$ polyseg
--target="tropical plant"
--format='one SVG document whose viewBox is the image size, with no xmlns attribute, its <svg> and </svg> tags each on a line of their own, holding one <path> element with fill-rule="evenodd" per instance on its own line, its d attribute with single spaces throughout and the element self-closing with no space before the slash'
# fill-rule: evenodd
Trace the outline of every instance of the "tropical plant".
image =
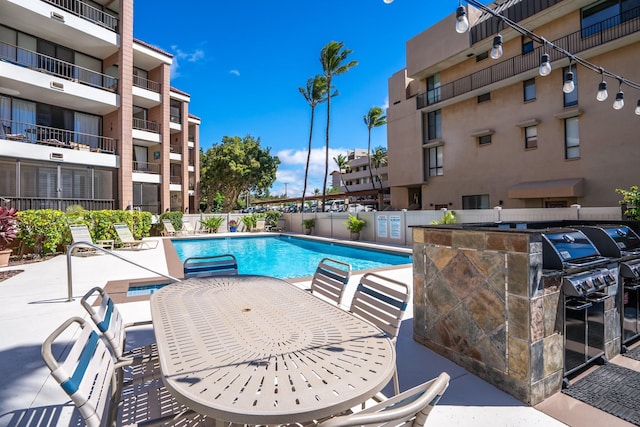
<svg viewBox="0 0 640 427">
<path fill-rule="evenodd" d="M 312 229 L 315 225 L 315 219 L 304 219 L 302 222 L 304 228 L 307 229 Z"/>
<path fill-rule="evenodd" d="M 371 159 L 372 165 L 377 171 L 377 177 L 380 184 L 380 189 L 384 188 L 382 184 L 382 179 L 379 173 L 379 168 L 383 167 L 383 166 L 387 165 L 388 160 L 388 156 L 387 149 L 383 147 L 375 147 L 371 155 Z"/>
<path fill-rule="evenodd" d="M 201 195 L 210 201 L 215 199 L 218 192 L 224 196 L 223 212 L 230 212 L 235 206 L 240 195 L 249 192 L 256 193 L 269 188 L 275 180 L 277 168 L 280 163 L 279 157 L 270 155 L 270 148 L 261 148 L 260 140 L 248 135 L 243 138 L 225 136 L 220 144 L 215 144 L 205 152 L 201 154 L 201 187 Z"/>
<path fill-rule="evenodd" d="M 8 208 L 3 205 L 0 209 L 0 250 L 5 250 L 10 243 L 17 237 L 18 229 L 18 220 L 16 216 L 16 210 L 13 208 Z"/>
<path fill-rule="evenodd" d="M 640 194 L 639 187 L 634 185 L 629 188 L 629 190 L 621 189 L 616 189 L 615 191 L 623 196 L 623 199 L 618 202 L 625 207 L 624 215 L 633 219 L 640 219 Z"/>
<path fill-rule="evenodd" d="M 431 224 L 433 225 L 454 224 L 456 223 L 455 212 L 453 211 L 447 210 L 444 214 L 442 218 L 440 220 L 432 221 Z"/>
<path fill-rule="evenodd" d="M 331 100 L 332 96 L 337 96 L 338 92 L 331 94 L 333 76 L 344 74 L 351 68 L 357 64 L 357 61 L 350 61 L 346 63 L 347 57 L 353 52 L 349 49 L 345 49 L 343 42 L 331 41 L 321 49 L 320 60 L 327 83 L 328 92 L 327 93 L 327 116 L 325 138 L 325 170 L 322 193 L 322 198 L 323 212 L 326 200 L 326 193 L 329 162 L 329 140 L 330 122 Z"/>
<path fill-rule="evenodd" d="M 315 116 L 315 109 L 318 104 L 327 100 L 327 96 L 328 90 L 326 77 L 322 75 L 317 75 L 313 78 L 308 79 L 305 88 L 299 87 L 299 90 L 311 108 L 310 126 L 307 155 L 303 188 L 301 205 L 304 205 L 308 179 L 308 174 L 312 149 L 312 140 Z"/>
<path fill-rule="evenodd" d="M 245 215 L 241 217 L 241 220 L 245 227 L 247 232 L 248 231 L 252 230 L 256 227 L 258 219 L 258 215 L 256 214 L 251 214 L 249 215 Z"/>
<path fill-rule="evenodd" d="M 282 215 L 282 212 L 275 210 L 270 210 L 265 213 L 265 224 L 271 227 L 276 227 L 278 222 L 278 221 Z"/>
<path fill-rule="evenodd" d="M 222 224 L 226 218 L 223 216 L 210 216 L 202 218 L 200 221 L 201 226 L 211 233 L 216 233 L 218 229 Z"/>
<path fill-rule="evenodd" d="M 349 169 L 349 164 L 347 158 L 344 154 L 338 154 L 338 156 L 333 158 L 333 159 L 337 166 L 340 179 L 340 182 L 342 182 L 342 175 L 343 171 L 347 172 Z M 349 192 L 346 182 L 344 183 L 343 183 L 345 188 L 345 192 Z"/>
<path fill-rule="evenodd" d="M 373 178 L 371 152 L 371 130 L 372 128 L 381 126 L 386 124 L 386 116 L 383 115 L 383 110 L 379 107 L 371 107 L 367 114 L 363 116 L 364 122 L 367 127 L 368 131 L 368 146 L 367 150 L 369 171 L 372 185 L 375 191 L 375 182 Z"/>
<path fill-rule="evenodd" d="M 351 214 L 349 214 L 348 220 L 344 223 L 349 231 L 353 233 L 358 233 L 365 227 L 366 223 L 366 221 L 355 216 Z"/>
</svg>

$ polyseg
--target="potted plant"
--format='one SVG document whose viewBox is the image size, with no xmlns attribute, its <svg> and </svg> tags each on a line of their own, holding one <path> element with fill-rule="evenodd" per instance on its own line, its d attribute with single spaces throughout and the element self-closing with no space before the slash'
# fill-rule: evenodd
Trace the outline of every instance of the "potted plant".
<svg viewBox="0 0 640 427">
<path fill-rule="evenodd" d="M 209 216 L 211 217 L 206 217 L 200 220 L 201 225 L 207 232 L 212 233 L 217 233 L 219 227 L 224 221 L 224 216 Z"/>
<path fill-rule="evenodd" d="M 347 227 L 347 228 L 351 233 L 351 240 L 359 240 L 361 230 L 366 225 L 366 221 L 355 216 L 349 213 L 348 221 L 344 223 Z"/>
<path fill-rule="evenodd" d="M 255 214 L 249 214 L 251 215 L 246 215 L 242 217 L 241 218 L 242 223 L 244 224 L 246 232 L 247 231 L 251 231 L 255 229 L 257 224 L 258 216 Z"/>
<path fill-rule="evenodd" d="M 18 221 L 15 214 L 16 210 L 14 208 L 0 207 L 0 267 L 7 266 L 8 264 L 10 255 L 12 251 L 11 249 L 7 249 L 7 246 L 16 238 L 18 229 Z"/>
<path fill-rule="evenodd" d="M 315 223 L 315 219 L 306 219 L 304 220 L 303 221 L 303 226 L 305 230 L 305 234 L 308 235 L 310 235 L 313 227 L 314 227 Z"/>
<path fill-rule="evenodd" d="M 237 221 L 232 219 L 228 223 L 230 233 L 231 232 L 236 232 L 237 230 Z"/>
</svg>

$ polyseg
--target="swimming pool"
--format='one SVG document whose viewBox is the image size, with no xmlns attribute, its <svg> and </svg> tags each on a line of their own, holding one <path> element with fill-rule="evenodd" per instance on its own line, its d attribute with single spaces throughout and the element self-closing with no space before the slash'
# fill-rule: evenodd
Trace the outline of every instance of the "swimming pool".
<svg viewBox="0 0 640 427">
<path fill-rule="evenodd" d="M 326 242 L 282 235 L 275 236 L 233 237 L 202 239 L 179 239 L 171 240 L 182 263 L 187 257 L 217 255 L 231 253 L 237 258 L 240 274 L 250 274 L 265 275 L 285 279 L 314 276 L 316 267 L 322 258 L 328 257 L 351 264 L 353 271 L 407 264 L 412 264 L 412 259 L 410 254 L 385 250 L 368 249 L 334 242 Z"/>
</svg>

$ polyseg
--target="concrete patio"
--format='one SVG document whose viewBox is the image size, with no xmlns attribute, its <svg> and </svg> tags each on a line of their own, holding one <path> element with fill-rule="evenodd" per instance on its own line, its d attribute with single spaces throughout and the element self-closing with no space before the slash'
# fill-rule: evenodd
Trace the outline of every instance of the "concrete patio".
<svg viewBox="0 0 640 427">
<path fill-rule="evenodd" d="M 74 301 L 67 301 L 67 256 L 59 256 L 46 261 L 5 268 L 1 270 L 19 269 L 23 272 L 0 283 L 0 299 L 2 306 L 0 313 L 0 426 L 68 426 L 72 422 L 73 406 L 56 382 L 51 379 L 40 355 L 41 344 L 54 328 L 71 316 L 86 316 L 78 299 L 93 286 L 104 286 L 108 281 L 152 277 L 149 272 L 106 254 L 83 257 L 72 257 L 73 291 Z M 444 370 L 451 376 L 451 385 L 427 422 L 428 426 L 543 426 L 566 425 L 539 410 L 528 406 L 412 340 L 412 313 L 409 307 L 398 341 L 397 352 L 400 384 L 402 391 L 434 377 Z M 137 251 L 123 250 L 117 252 L 122 256 L 161 273 L 168 274 L 163 245 L 159 244 L 155 249 Z M 119 308 L 128 322 L 150 318 L 148 301 L 121 303 Z M 389 269 L 381 274 L 412 283 L 412 267 Z M 151 330 L 146 330 L 127 337 L 130 344 L 142 343 L 152 338 Z M 612 417 L 607 417 L 608 425 L 630 425 Z M 553 413 L 558 404 L 548 403 L 546 412 Z M 310 281 L 297 281 L 296 285 L 306 287 Z M 356 283 L 361 275 L 355 273 L 351 280 Z M 557 399 L 561 409 L 566 401 L 561 398 Z M 392 394 L 392 387 L 386 386 L 385 394 Z M 571 406 L 565 406 L 563 412 L 571 412 Z"/>
</svg>

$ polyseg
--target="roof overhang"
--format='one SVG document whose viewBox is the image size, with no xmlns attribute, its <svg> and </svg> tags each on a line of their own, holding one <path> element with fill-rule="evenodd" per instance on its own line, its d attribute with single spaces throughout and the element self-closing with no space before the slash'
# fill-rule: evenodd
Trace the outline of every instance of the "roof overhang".
<svg viewBox="0 0 640 427">
<path fill-rule="evenodd" d="M 550 198 L 571 197 L 582 197 L 584 189 L 584 178 L 567 179 L 542 181 L 525 182 L 520 183 L 508 189 L 508 197 L 514 199 Z"/>
</svg>

